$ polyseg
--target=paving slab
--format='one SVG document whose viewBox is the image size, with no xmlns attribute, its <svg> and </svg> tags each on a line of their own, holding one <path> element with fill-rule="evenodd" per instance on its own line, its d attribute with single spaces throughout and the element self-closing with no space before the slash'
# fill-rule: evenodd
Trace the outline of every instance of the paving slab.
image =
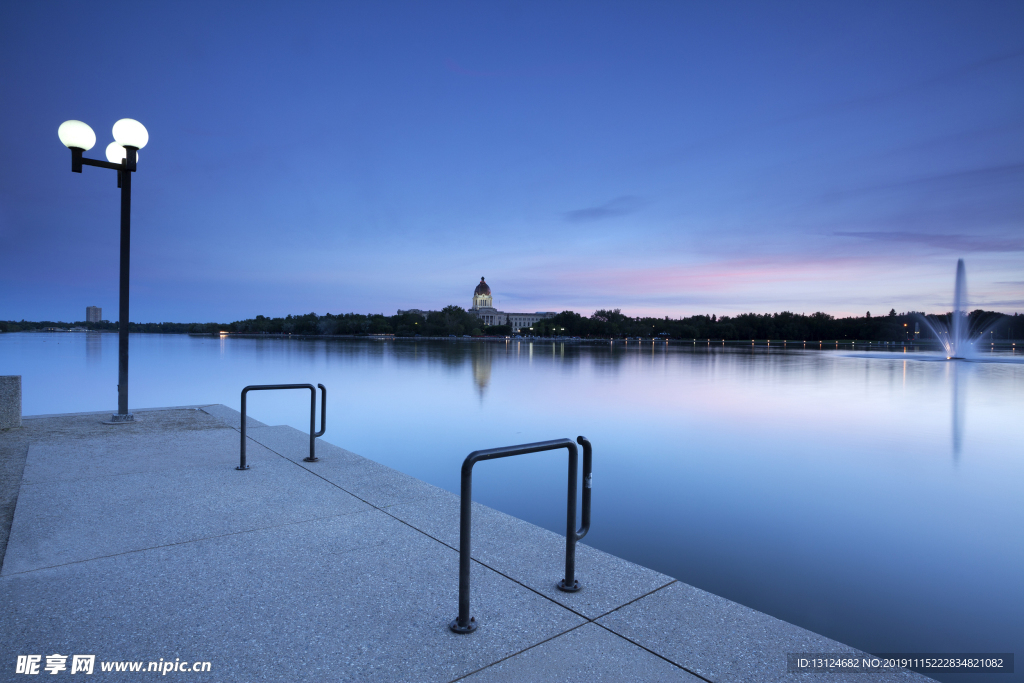
<svg viewBox="0 0 1024 683">
<path fill-rule="evenodd" d="M 14 517 L 3 571 L 3 575 L 208 537 L 364 510 L 370 507 L 350 495 L 257 446 L 252 447 L 257 465 L 247 471 L 238 471 L 226 463 L 89 478 L 22 485 Z M 29 450 L 26 469 L 31 467 L 36 445 Z"/>
<path fill-rule="evenodd" d="M 23 483 L 34 484 L 165 470 L 179 470 L 197 467 L 211 467 L 232 468 L 239 464 L 240 435 L 237 431 L 218 425 L 213 429 L 181 431 L 164 434 L 156 441 L 148 431 L 124 432 L 82 439 L 70 442 L 52 441 L 33 444 L 24 468 Z M 249 447 L 246 452 L 248 465 L 258 465 L 266 461 L 277 462 L 281 458 L 267 449 Z"/>
<path fill-rule="evenodd" d="M 483 625 L 473 634 L 456 635 L 446 627 L 457 611 L 457 553 L 376 510 L 352 515 L 210 539 L 0 578 L 0 613 L 6 615 L 0 642 L 4 652 L 15 654 L 95 654 L 98 661 L 179 659 L 211 662 L 211 672 L 203 676 L 169 673 L 160 680 L 314 681 L 450 681 L 581 625 L 585 620 L 479 565 L 473 567 L 474 597 Z M 96 673 L 96 680 L 117 680 L 117 674 Z"/>
<path fill-rule="evenodd" d="M 588 618 L 593 619 L 673 582 L 672 578 L 578 542 L 576 548 L 576 577 L 583 587 L 579 592 L 569 593 L 558 590 L 555 585 L 564 576 L 566 543 L 565 537 L 475 502 L 473 506 L 472 553 L 473 558 Z M 388 513 L 454 548 L 459 548 L 460 496 L 436 488 L 428 497 L 386 508 Z"/>
<path fill-rule="evenodd" d="M 115 438 L 122 434 L 142 431 L 157 432 L 190 431 L 223 428 L 227 426 L 220 420 L 204 412 L 197 406 L 184 407 L 132 409 L 136 420 L 126 423 L 110 424 L 111 411 L 25 416 L 23 426 L 33 433 L 33 438 L 40 441 L 85 438 L 96 436 L 108 436 Z"/>
<path fill-rule="evenodd" d="M 701 679 L 657 656 L 652 654 L 591 622 L 462 679 L 463 683 L 520 683 L 524 681 L 557 681 L 561 683 L 644 683 L 659 682 L 700 683 Z"/>
<path fill-rule="evenodd" d="M 30 445 L 56 444 L 58 452 L 76 453 L 75 444 L 84 440 L 93 439 L 105 444 L 114 441 L 128 442 L 141 434 L 156 435 L 155 439 L 147 438 L 142 441 L 142 452 L 147 452 L 167 437 L 198 432 L 227 429 L 220 420 L 198 410 L 198 406 L 135 410 L 136 422 L 118 425 L 109 425 L 102 422 L 109 419 L 110 411 L 67 414 L 52 416 L 25 416 L 21 427 L 0 432 L 0 554 L 6 554 L 6 548 L 23 479 L 23 473 Z M 62 469 L 70 465 L 68 460 L 57 463 L 49 477 L 60 478 Z M 139 447 L 139 441 L 131 443 L 132 448 Z M 90 457 L 80 458 L 88 463 Z"/>
<path fill-rule="evenodd" d="M 319 462 L 304 462 L 309 453 L 309 435 L 289 426 L 274 426 L 247 430 L 247 436 L 250 440 L 268 448 L 302 467 L 377 507 L 384 508 L 403 502 L 432 496 L 443 490 L 408 475 L 334 445 L 321 438 L 316 439 L 315 452 Z"/>
<path fill-rule="evenodd" d="M 676 582 L 648 596 L 599 619 L 597 623 L 684 668 L 716 683 L 747 681 L 771 682 L 793 680 L 794 674 L 787 673 L 787 653 L 838 653 L 865 654 L 850 647 L 770 616 L 680 582 Z M 830 683 L 899 682 L 923 682 L 932 680 L 908 670 L 889 674 L 872 674 L 808 673 L 799 674 L 799 680 L 818 680 Z"/>
</svg>

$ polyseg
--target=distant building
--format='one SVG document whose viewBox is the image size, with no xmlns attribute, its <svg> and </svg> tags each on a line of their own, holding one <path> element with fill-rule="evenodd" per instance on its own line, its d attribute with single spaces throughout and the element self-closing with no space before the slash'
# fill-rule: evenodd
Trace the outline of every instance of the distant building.
<svg viewBox="0 0 1024 683">
<path fill-rule="evenodd" d="M 557 313 L 551 312 L 519 313 L 498 311 L 493 305 L 493 301 L 489 285 L 485 282 L 485 278 L 481 276 L 481 280 L 474 290 L 472 307 L 467 312 L 476 316 L 486 325 L 510 325 L 514 331 L 531 326 L 541 320 L 554 317 Z"/>
<path fill-rule="evenodd" d="M 490 288 L 482 276 L 480 282 L 474 290 L 472 306 L 467 312 L 479 318 L 484 325 L 510 325 L 514 331 L 518 332 L 521 328 L 528 328 L 540 320 L 554 317 L 557 313 L 551 312 L 517 313 L 499 311 L 493 307 L 493 300 Z M 403 310 L 399 309 L 398 314 L 416 314 L 425 317 L 436 311 L 426 311 L 418 309 L 411 309 Z"/>
<path fill-rule="evenodd" d="M 100 322 L 102 317 L 102 310 L 100 307 L 92 306 L 88 306 L 86 309 L 86 322 L 95 323 Z"/>
<path fill-rule="evenodd" d="M 419 315 L 425 319 L 427 318 L 429 314 L 437 312 L 438 311 L 433 311 L 417 309 L 409 309 L 405 310 L 399 309 L 397 312 L 398 315 L 409 314 Z"/>
</svg>

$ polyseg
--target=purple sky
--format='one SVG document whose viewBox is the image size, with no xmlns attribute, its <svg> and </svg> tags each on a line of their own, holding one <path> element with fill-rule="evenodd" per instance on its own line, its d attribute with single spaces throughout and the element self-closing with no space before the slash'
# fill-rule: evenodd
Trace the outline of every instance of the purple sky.
<svg viewBox="0 0 1024 683">
<path fill-rule="evenodd" d="M 966 258 L 971 306 L 1024 312 L 1024 2 L 460 2 L 332 2 L 320 3 L 7 2 L 0 5 L 0 319 L 81 320 L 88 304 L 116 320 L 119 200 L 113 172 L 92 167 L 74 175 L 56 129 L 66 119 L 82 119 L 96 130 L 99 159 L 117 118 L 138 118 L 151 132 L 133 183 L 132 321 L 230 321 L 260 314 L 370 312 L 470 304 L 473 286 L 485 275 L 500 309 L 515 311 L 621 308 L 627 313 L 664 315 L 823 310 L 837 315 L 950 309 L 956 258 Z"/>
</svg>

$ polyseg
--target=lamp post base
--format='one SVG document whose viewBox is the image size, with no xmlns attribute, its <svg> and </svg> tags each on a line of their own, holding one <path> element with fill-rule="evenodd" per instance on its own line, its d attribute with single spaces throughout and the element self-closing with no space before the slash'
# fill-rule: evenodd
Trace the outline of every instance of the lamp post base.
<svg viewBox="0 0 1024 683">
<path fill-rule="evenodd" d="M 112 414 L 111 419 L 102 423 L 106 424 L 121 424 L 134 423 L 134 416 L 131 412 L 126 414 Z"/>
<path fill-rule="evenodd" d="M 463 634 L 474 632 L 478 625 L 472 616 L 469 622 L 466 626 L 459 625 L 458 619 L 453 620 L 449 625 L 450 630 L 456 633 Z"/>
</svg>

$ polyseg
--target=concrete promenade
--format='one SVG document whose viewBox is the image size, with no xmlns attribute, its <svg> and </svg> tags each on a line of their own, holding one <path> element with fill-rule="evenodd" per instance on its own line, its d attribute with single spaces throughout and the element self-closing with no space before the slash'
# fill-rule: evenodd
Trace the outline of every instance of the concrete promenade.
<svg viewBox="0 0 1024 683">
<path fill-rule="evenodd" d="M 39 671 L 48 681 L 71 675 L 72 655 L 95 655 L 93 680 L 242 681 L 571 681 L 783 681 L 925 681 L 918 674 L 786 674 L 786 652 L 857 652 L 843 645 L 581 544 L 577 548 L 577 576 L 585 589 L 572 595 L 554 589 L 564 567 L 564 537 L 477 504 L 473 522 L 472 613 L 481 626 L 471 635 L 452 634 L 446 626 L 457 614 L 459 497 L 318 439 L 318 462 L 306 463 L 308 435 L 286 426 L 247 425 L 249 471 L 238 472 L 239 413 L 222 405 L 136 411 L 137 424 L 103 426 L 104 413 L 24 418 L 23 427 L 0 432 L 0 512 L 13 519 L 0 573 L 0 681 L 33 680 L 15 672 L 18 655 L 42 655 Z M 146 672 L 149 662 L 210 662 L 208 673 Z M 103 673 L 100 662 L 143 662 L 141 673 Z M 52 677 L 43 667 L 53 653 L 67 656 L 66 669 Z M 600 469 L 600 444 L 595 444 L 595 469 Z"/>
</svg>

